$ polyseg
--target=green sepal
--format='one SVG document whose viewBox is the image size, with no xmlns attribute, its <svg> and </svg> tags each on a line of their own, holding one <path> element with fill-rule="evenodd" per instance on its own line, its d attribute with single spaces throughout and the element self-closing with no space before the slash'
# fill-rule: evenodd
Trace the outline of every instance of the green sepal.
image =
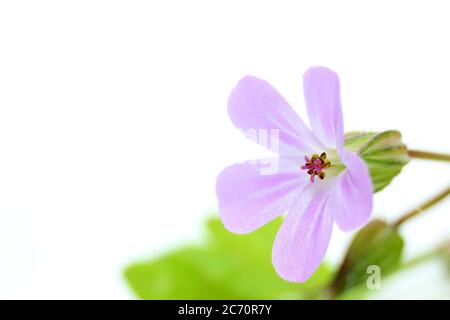
<svg viewBox="0 0 450 320">
<path fill-rule="evenodd" d="M 348 150 L 358 153 L 368 166 L 375 192 L 380 191 L 390 183 L 394 177 L 400 173 L 402 169 L 409 161 L 408 151 L 406 146 L 402 141 L 400 132 L 395 130 L 390 130 L 379 133 L 375 132 L 350 132 L 345 135 L 344 147 Z"/>
</svg>

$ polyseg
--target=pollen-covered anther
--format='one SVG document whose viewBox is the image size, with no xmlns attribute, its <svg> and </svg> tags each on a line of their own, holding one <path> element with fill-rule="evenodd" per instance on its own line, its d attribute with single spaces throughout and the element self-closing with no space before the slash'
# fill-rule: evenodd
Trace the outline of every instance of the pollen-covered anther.
<svg viewBox="0 0 450 320">
<path fill-rule="evenodd" d="M 327 159 L 327 156 L 325 152 L 321 152 L 320 156 L 316 154 L 313 154 L 311 158 L 306 157 L 305 155 L 305 165 L 301 166 L 302 171 L 303 170 L 307 170 L 307 172 L 310 176 L 310 180 L 313 184 L 315 176 L 318 176 L 322 181 L 325 177 L 325 174 L 324 169 L 328 168 L 331 166 L 331 162 Z"/>
</svg>

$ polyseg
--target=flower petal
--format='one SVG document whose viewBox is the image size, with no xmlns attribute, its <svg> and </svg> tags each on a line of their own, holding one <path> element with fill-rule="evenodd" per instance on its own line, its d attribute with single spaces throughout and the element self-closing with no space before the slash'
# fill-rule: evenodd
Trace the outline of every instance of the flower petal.
<svg viewBox="0 0 450 320">
<path fill-rule="evenodd" d="M 255 141 L 259 144 L 280 155 L 287 156 L 291 156 L 316 152 L 316 146 L 320 144 L 316 138 L 296 113 L 285 100 L 270 84 L 265 81 L 252 76 L 245 76 L 237 85 L 233 90 L 228 101 L 228 110 L 230 118 L 236 127 L 244 131 L 245 135 Z"/>
<path fill-rule="evenodd" d="M 216 186 L 216 192 L 219 202 L 219 213 L 226 228 L 233 232 L 241 234 L 251 232 L 265 224 L 284 212 L 288 209 L 298 193 L 308 182 L 306 175 L 298 168 L 294 168 L 297 162 L 286 159 L 274 158 L 267 158 L 230 166 L 221 172 L 217 179 Z"/>
<path fill-rule="evenodd" d="M 333 211 L 335 220 L 340 229 L 344 231 L 348 231 L 353 230 L 362 226 L 369 220 L 372 211 L 373 199 L 373 187 L 367 166 L 360 157 L 353 153 L 342 149 L 341 154 L 341 161 L 346 165 L 346 169 L 337 177 L 335 187 L 330 195 L 328 204 Z"/>
<path fill-rule="evenodd" d="M 280 276 L 289 281 L 296 282 L 303 282 L 308 279 L 320 264 L 326 252 L 332 231 L 333 220 L 333 216 L 325 211 L 328 193 L 327 189 L 319 189 L 309 186 L 303 190 L 293 207 L 289 211 L 278 233 L 273 247 L 272 256 L 273 265 Z"/>
<path fill-rule="evenodd" d="M 331 70 L 324 67 L 315 67 L 308 69 L 303 78 L 304 95 L 311 127 L 313 132 L 325 147 L 336 149 L 342 148 L 344 138 L 343 129 L 343 119 L 340 98 L 340 92 L 339 79 L 337 74 Z"/>
</svg>

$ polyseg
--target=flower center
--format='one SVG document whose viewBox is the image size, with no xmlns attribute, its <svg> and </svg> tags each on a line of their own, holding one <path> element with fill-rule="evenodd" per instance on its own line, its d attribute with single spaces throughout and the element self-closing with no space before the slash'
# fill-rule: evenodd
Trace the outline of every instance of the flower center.
<svg viewBox="0 0 450 320">
<path fill-rule="evenodd" d="M 307 170 L 307 172 L 310 176 L 310 180 L 313 184 L 315 176 L 318 176 L 322 181 L 325 177 L 325 174 L 324 169 L 328 168 L 331 166 L 331 162 L 327 159 L 327 156 L 325 152 L 323 152 L 319 155 L 315 154 L 312 155 L 311 159 L 306 156 L 305 157 L 305 165 L 301 166 L 302 171 L 303 170 Z"/>
</svg>

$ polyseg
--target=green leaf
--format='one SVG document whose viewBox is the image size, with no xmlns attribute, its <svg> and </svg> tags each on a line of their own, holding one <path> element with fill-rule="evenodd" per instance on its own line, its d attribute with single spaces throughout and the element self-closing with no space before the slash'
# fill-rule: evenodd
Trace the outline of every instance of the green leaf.
<svg viewBox="0 0 450 320">
<path fill-rule="evenodd" d="M 226 230 L 220 220 L 214 218 L 208 221 L 207 226 L 208 233 L 204 245 L 199 247 L 185 247 L 158 258 L 136 263 L 128 267 L 125 271 L 125 276 L 128 282 L 138 296 L 143 299 L 300 299 L 312 296 L 330 281 L 332 273 L 326 265 L 322 265 L 309 280 L 301 284 L 287 282 L 277 275 L 271 263 L 271 252 L 273 241 L 282 219 L 277 219 L 260 229 L 248 235 L 236 235 Z"/>
<path fill-rule="evenodd" d="M 358 153 L 368 166 L 375 192 L 380 191 L 390 183 L 395 176 L 399 174 L 401 170 L 409 161 L 408 150 L 402 141 L 400 132 L 393 130 L 389 130 L 381 133 L 371 132 L 350 132 L 345 135 L 345 141 L 344 145 L 346 149 Z"/>
<path fill-rule="evenodd" d="M 356 234 L 349 248 L 339 271 L 331 287 L 337 296 L 345 291 L 347 295 L 353 291 L 353 293 L 357 292 L 358 296 L 361 296 L 362 292 L 369 292 L 366 286 L 366 282 L 369 276 L 368 269 L 371 266 L 377 266 L 380 270 L 383 278 L 399 268 L 403 251 L 404 242 L 397 229 L 380 220 L 373 220 Z"/>
</svg>

